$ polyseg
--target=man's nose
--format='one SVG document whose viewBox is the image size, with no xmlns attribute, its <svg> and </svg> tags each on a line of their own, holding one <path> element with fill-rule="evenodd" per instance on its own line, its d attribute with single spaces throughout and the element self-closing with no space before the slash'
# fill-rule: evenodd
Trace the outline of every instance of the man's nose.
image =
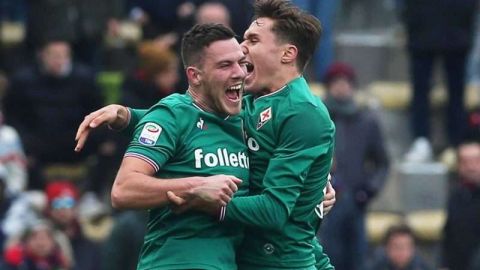
<svg viewBox="0 0 480 270">
<path fill-rule="evenodd" d="M 248 48 L 245 44 L 245 41 L 244 41 L 239 45 L 241 45 L 242 51 L 244 54 L 248 54 Z"/>
</svg>

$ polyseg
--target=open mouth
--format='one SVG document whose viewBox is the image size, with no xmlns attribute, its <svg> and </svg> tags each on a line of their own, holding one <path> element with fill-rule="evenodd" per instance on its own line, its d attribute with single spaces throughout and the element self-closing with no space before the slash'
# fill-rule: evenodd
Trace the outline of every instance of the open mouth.
<svg viewBox="0 0 480 270">
<path fill-rule="evenodd" d="M 227 99 L 233 102 L 237 102 L 240 100 L 241 96 L 241 91 L 243 91 L 243 83 L 238 83 L 240 84 L 233 85 L 226 89 L 226 95 Z"/>
<path fill-rule="evenodd" d="M 248 62 L 246 65 L 248 75 L 249 74 L 250 74 L 252 73 L 254 69 L 254 65 L 252 63 Z"/>
</svg>

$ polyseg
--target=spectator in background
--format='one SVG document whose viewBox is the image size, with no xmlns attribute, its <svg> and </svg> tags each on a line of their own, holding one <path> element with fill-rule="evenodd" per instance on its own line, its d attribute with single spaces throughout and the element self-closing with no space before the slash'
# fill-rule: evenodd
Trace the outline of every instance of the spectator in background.
<svg viewBox="0 0 480 270">
<path fill-rule="evenodd" d="M 411 82 L 413 90 L 413 97 L 411 103 L 411 122 L 414 141 L 411 147 L 405 156 L 407 161 L 417 162 L 426 161 L 432 158 L 432 150 L 430 132 L 430 109 L 429 94 L 432 87 L 432 76 L 434 64 L 437 60 L 441 60 L 445 69 L 446 85 L 448 92 L 448 104 L 446 112 L 446 130 L 448 137 L 448 144 L 453 147 L 460 143 L 465 129 L 466 117 L 464 103 L 464 96 L 467 58 L 472 44 L 474 24 L 478 0 L 455 0 L 433 1 L 401 0 L 399 6 L 403 8 L 402 17 L 406 28 L 407 38 L 407 45 L 410 63 L 409 69 Z"/>
<path fill-rule="evenodd" d="M 344 63 L 335 63 L 328 68 L 324 81 L 327 91 L 324 101 L 336 126 L 335 148 L 334 163 L 332 169 L 332 183 L 337 193 L 337 201 L 328 218 L 324 220 L 320 234 L 320 238 L 325 247 L 325 251 L 330 257 L 336 270 L 350 270 L 363 269 L 368 246 L 366 237 L 365 222 L 365 214 L 367 205 L 381 189 L 385 181 L 388 172 L 389 162 L 377 116 L 374 112 L 362 106 L 355 101 L 355 73 L 351 66 Z"/>
<path fill-rule="evenodd" d="M 179 61 L 175 53 L 167 48 L 162 47 L 154 42 L 144 42 L 138 47 L 139 63 L 138 68 L 133 75 L 127 78 L 122 88 L 122 104 L 133 107 L 144 108 L 149 108 L 161 99 L 176 91 L 175 87 L 179 79 L 178 68 L 179 70 Z"/>
<path fill-rule="evenodd" d="M 458 169 L 458 176 L 453 188 L 450 192 L 447 211 L 447 220 L 444 229 L 444 233 L 442 249 L 442 266 L 452 270 L 461 269 L 469 269 L 468 267 L 476 249 L 480 248 L 480 163 L 480 143 L 477 141 L 467 141 L 460 144 L 457 149 Z"/>
<path fill-rule="evenodd" d="M 207 2 L 198 7 L 195 15 L 195 19 L 196 23 L 200 24 L 209 23 L 219 23 L 230 27 L 231 23 L 230 17 L 230 13 L 226 6 L 219 2 Z"/>
<path fill-rule="evenodd" d="M 24 190 L 27 185 L 27 180 L 26 159 L 21 142 L 20 138 L 16 130 L 12 127 L 5 125 L 2 112 L 0 110 L 0 167 L 5 170 L 6 174 L 4 177 L 6 192 L 12 195 L 14 195 Z"/>
<path fill-rule="evenodd" d="M 84 162 L 85 158 L 95 150 L 98 144 L 94 143 L 92 148 L 85 153 L 80 155 L 71 151 L 75 143 L 71 139 L 75 135 L 76 127 L 87 113 L 103 105 L 101 94 L 95 83 L 95 77 L 91 70 L 87 67 L 73 62 L 71 55 L 70 45 L 66 42 L 61 40 L 54 40 L 46 43 L 39 52 L 38 63 L 19 70 L 13 75 L 10 87 L 7 91 L 4 102 L 4 110 L 7 122 L 17 130 L 22 140 L 28 160 L 30 180 L 28 188 L 43 189 L 44 184 L 43 173 L 44 169 L 50 165 L 58 163 L 67 164 L 78 164 Z"/>
<path fill-rule="evenodd" d="M 389 228 L 385 236 L 383 249 L 381 253 L 374 258 L 374 262 L 372 266 L 369 270 L 433 270 L 433 268 L 426 263 L 416 252 L 416 247 L 415 236 L 412 230 L 406 225 L 395 225 Z"/>
<path fill-rule="evenodd" d="M 65 259 L 64 255 L 55 240 L 53 236 L 53 231 L 49 223 L 42 221 L 38 221 L 28 228 L 19 242 L 6 247 L 3 253 L 4 255 L 4 263 L 0 267 L 0 269 L 5 270 L 63 270 L 70 269 L 70 266 Z"/>
<path fill-rule="evenodd" d="M 60 182 L 52 182 L 48 184 L 45 191 L 48 203 L 47 208 L 47 216 L 53 224 L 55 229 L 64 234 L 67 238 L 65 242 L 59 241 L 62 246 L 63 250 L 67 253 L 71 250 L 71 254 L 65 254 L 70 257 L 72 264 L 72 270 L 95 270 L 100 269 L 101 260 L 100 246 L 88 239 L 84 235 L 78 219 L 77 204 L 79 197 L 79 192 L 73 184 L 67 181 Z M 60 240 L 61 235 L 57 235 L 57 239 Z"/>
</svg>

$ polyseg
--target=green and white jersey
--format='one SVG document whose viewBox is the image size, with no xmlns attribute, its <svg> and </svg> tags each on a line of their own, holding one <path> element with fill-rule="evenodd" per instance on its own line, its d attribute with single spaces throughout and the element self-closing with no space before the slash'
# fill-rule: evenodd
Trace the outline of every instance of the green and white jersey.
<svg viewBox="0 0 480 270">
<path fill-rule="evenodd" d="M 246 231 L 244 241 L 237 255 L 240 269 L 316 269 L 314 237 L 320 222 L 319 204 L 322 200 L 332 162 L 335 129 L 327 110 L 319 98 L 312 95 L 306 82 L 303 77 L 299 77 L 274 93 L 256 98 L 249 96 L 244 97 L 244 119 L 248 138 L 247 143 L 250 155 L 250 196 L 233 198 L 227 207 L 225 220 L 237 222 L 250 226 Z M 318 260 L 329 261 L 326 256 Z"/>
<path fill-rule="evenodd" d="M 125 156 L 136 157 L 148 162 L 157 172 L 155 176 L 162 178 L 178 178 L 192 176 L 205 176 L 221 174 L 234 175 L 244 181 L 235 196 L 247 195 L 248 188 L 249 160 L 245 144 L 241 118 L 237 116 L 224 119 L 214 114 L 203 111 L 195 105 L 189 95 L 174 94 L 162 100 L 150 109 L 136 126 L 134 137 L 127 150 Z M 235 261 L 235 250 L 243 236 L 243 228 L 237 224 L 220 223 L 213 217 L 197 212 L 190 212 L 179 215 L 173 214 L 168 207 L 149 209 L 149 221 L 137 269 L 191 269 L 224 270 L 237 269 Z"/>
<path fill-rule="evenodd" d="M 300 77 L 292 81 L 279 91 L 256 99 L 248 95 L 243 98 L 245 126 L 248 136 L 247 143 L 250 155 L 250 197 L 234 198 L 227 207 L 226 220 L 249 225 L 242 247 L 238 251 L 239 269 L 248 270 L 298 269 L 307 270 L 314 269 L 329 270 L 333 268 L 314 236 L 320 220 L 321 205 L 316 205 L 322 201 L 333 154 L 335 128 L 323 103 L 316 97 L 312 95 L 304 78 Z M 130 110 L 131 118 L 128 129 L 143 117 L 145 110 Z"/>
</svg>

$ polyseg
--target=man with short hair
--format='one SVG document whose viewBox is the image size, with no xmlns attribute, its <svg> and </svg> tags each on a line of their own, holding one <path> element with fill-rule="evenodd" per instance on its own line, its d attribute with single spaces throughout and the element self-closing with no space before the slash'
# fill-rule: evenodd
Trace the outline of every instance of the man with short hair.
<svg viewBox="0 0 480 270">
<path fill-rule="evenodd" d="M 195 26 L 185 34 L 182 43 L 182 57 L 189 83 L 189 87 L 185 95 L 175 94 L 163 99 L 151 108 L 137 124 L 133 138 L 126 152 L 114 183 L 111 194 L 112 205 L 117 208 L 150 208 L 148 226 L 137 269 L 236 269 L 235 250 L 239 244 L 244 231 L 240 228 L 219 223 L 207 215 L 197 212 L 189 212 L 182 215 L 175 215 L 167 205 L 166 191 L 173 191 L 184 196 L 189 195 L 202 194 L 218 208 L 227 203 L 235 191 L 237 196 L 246 195 L 248 185 L 249 163 L 243 134 L 242 121 L 237 115 L 241 109 L 242 88 L 246 74 L 244 62 L 245 57 L 233 31 L 219 24 L 207 24 Z M 244 180 L 244 184 L 236 193 L 240 179 Z M 201 179 L 197 175 L 210 176 Z"/>
<path fill-rule="evenodd" d="M 255 3 L 255 18 L 245 35 L 245 40 L 242 45 L 247 57 L 249 74 L 246 78 L 246 90 L 252 94 L 245 97 L 243 114 L 250 156 L 251 173 L 250 182 L 250 196 L 233 198 L 220 213 L 221 220 L 248 225 L 243 245 L 238 251 L 237 259 L 240 269 L 308 269 L 333 269 L 325 255 L 319 251 L 315 259 L 316 244 L 315 234 L 322 216 L 322 207 L 317 203 L 322 201 L 332 160 L 334 140 L 334 126 L 323 103 L 312 94 L 302 74 L 315 49 L 315 45 L 321 33 L 320 23 L 312 16 L 305 13 L 286 0 L 262 0 Z M 77 138 L 81 149 L 90 129 L 104 122 L 120 127 L 125 125 L 126 108 L 116 107 L 95 112 L 81 124 Z M 177 197 L 170 192 L 170 199 L 181 204 L 180 208 L 192 207 L 212 214 L 212 203 L 198 201 L 198 196 L 193 197 L 176 193 Z M 143 111 L 133 111 L 130 126 L 142 117 Z"/>
</svg>

